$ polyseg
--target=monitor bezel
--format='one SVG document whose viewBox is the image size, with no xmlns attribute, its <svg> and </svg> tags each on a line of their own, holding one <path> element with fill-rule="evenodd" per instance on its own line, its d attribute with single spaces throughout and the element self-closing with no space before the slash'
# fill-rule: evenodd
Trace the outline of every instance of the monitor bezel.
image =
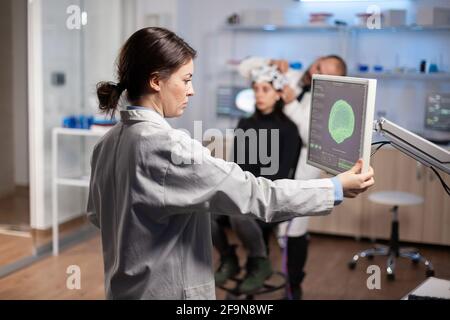
<svg viewBox="0 0 450 320">
<path fill-rule="evenodd" d="M 310 145 L 312 115 L 315 87 L 315 80 L 338 82 L 343 82 L 353 84 L 361 84 L 366 85 L 366 97 L 364 114 L 362 124 L 362 139 L 360 149 L 360 154 L 359 158 L 363 159 L 363 163 L 362 174 L 368 171 L 370 167 L 370 160 L 372 139 L 375 103 L 377 79 L 371 79 L 341 76 L 319 75 L 317 74 L 312 77 L 310 110 L 309 121 L 308 135 L 307 160 L 307 164 L 311 165 L 333 175 L 339 175 L 341 172 L 326 166 L 320 163 L 315 162 L 309 158 L 310 154 Z"/>
</svg>

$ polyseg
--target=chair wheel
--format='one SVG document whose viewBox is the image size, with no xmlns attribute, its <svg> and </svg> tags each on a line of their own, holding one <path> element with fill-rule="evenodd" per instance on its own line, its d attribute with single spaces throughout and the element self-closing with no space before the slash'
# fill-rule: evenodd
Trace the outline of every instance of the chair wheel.
<svg viewBox="0 0 450 320">
<path fill-rule="evenodd" d="M 426 276 L 429 277 L 433 277 L 435 274 L 434 270 L 426 270 Z"/>
<path fill-rule="evenodd" d="M 413 264 L 417 265 L 419 263 L 420 259 L 413 259 L 411 260 Z"/>
<path fill-rule="evenodd" d="M 348 268 L 352 270 L 354 270 L 356 267 L 356 262 L 354 261 L 350 261 L 348 264 Z"/>
<path fill-rule="evenodd" d="M 391 281 L 394 281 L 395 279 L 395 274 L 387 274 L 387 279 Z"/>
</svg>

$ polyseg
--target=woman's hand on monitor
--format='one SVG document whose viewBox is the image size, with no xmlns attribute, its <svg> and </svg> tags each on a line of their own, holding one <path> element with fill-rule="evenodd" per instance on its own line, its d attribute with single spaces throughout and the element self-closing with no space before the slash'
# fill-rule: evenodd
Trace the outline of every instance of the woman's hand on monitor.
<svg viewBox="0 0 450 320">
<path fill-rule="evenodd" d="M 372 167 L 369 168 L 368 172 L 362 174 L 361 172 L 363 165 L 363 160 L 359 160 L 349 171 L 342 173 L 337 176 L 342 184 L 344 196 L 348 198 L 354 198 L 361 193 L 366 191 L 369 188 L 374 185 L 374 171 Z"/>
</svg>

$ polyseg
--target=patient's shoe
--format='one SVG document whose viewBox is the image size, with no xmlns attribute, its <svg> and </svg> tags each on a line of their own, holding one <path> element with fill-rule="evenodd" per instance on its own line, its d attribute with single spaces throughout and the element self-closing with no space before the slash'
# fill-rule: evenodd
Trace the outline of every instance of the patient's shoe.
<svg viewBox="0 0 450 320">
<path fill-rule="evenodd" d="M 246 275 L 243 281 L 239 287 L 239 292 L 242 294 L 251 294 L 257 291 L 263 287 L 265 280 L 269 278 L 273 273 L 272 267 L 270 262 L 268 258 L 258 257 L 249 257 L 247 263 L 246 267 L 247 271 Z"/>
<path fill-rule="evenodd" d="M 238 258 L 234 251 L 234 247 L 229 254 L 223 255 L 221 257 L 221 263 L 219 269 L 215 273 L 215 282 L 217 286 L 221 286 L 230 278 L 238 274 L 240 270 L 239 265 Z"/>
</svg>

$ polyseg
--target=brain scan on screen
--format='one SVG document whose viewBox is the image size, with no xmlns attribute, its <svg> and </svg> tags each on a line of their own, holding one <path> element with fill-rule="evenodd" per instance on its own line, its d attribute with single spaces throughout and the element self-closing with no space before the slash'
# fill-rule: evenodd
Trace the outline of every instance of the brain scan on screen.
<svg viewBox="0 0 450 320">
<path fill-rule="evenodd" d="M 339 144 L 345 141 L 345 140 L 353 135 L 355 127 L 355 116 L 352 107 L 344 100 L 339 100 L 334 103 L 331 109 L 328 124 L 328 129 L 331 136 L 336 143 Z"/>
</svg>

